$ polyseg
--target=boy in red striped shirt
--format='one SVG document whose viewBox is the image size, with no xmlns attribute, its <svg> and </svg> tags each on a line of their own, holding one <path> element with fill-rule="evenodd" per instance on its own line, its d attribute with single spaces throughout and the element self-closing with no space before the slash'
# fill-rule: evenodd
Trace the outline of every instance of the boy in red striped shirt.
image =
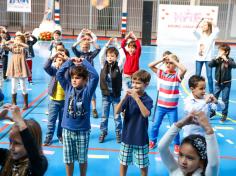
<svg viewBox="0 0 236 176">
<path fill-rule="evenodd" d="M 176 55 L 172 54 L 163 57 L 161 60 L 155 61 L 149 64 L 149 66 L 152 70 L 156 69 L 156 73 L 158 78 L 159 92 L 157 103 L 157 109 L 156 116 L 152 125 L 151 130 L 151 134 L 150 138 L 149 149 L 153 149 L 155 147 L 157 140 L 159 129 L 161 125 L 163 119 L 165 115 L 167 115 L 171 123 L 171 124 L 178 121 L 178 112 L 177 108 L 179 96 L 179 87 L 180 83 L 184 76 L 186 72 L 186 68 L 181 64 L 180 65 L 179 60 Z M 175 153 L 178 153 L 180 141 L 179 139 L 179 135 L 177 135 L 174 141 L 175 143 Z M 165 69 L 163 70 L 160 68 L 156 68 L 156 66 L 160 63 L 164 63 L 165 65 Z M 179 71 L 177 73 L 176 68 L 177 67 Z"/>
</svg>

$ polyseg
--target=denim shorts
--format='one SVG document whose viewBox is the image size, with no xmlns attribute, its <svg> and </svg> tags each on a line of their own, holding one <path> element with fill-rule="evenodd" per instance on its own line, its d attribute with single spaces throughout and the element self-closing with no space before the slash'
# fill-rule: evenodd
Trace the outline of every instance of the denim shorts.
<svg viewBox="0 0 236 176">
<path fill-rule="evenodd" d="M 63 160 L 65 164 L 73 163 L 77 160 L 80 163 L 85 163 L 87 162 L 87 158 L 89 141 L 90 131 L 73 131 L 65 129 L 64 128 L 62 133 L 63 139 Z"/>
<path fill-rule="evenodd" d="M 134 163 L 138 168 L 145 168 L 149 166 L 149 156 L 148 158 L 149 149 L 148 144 L 143 146 L 132 145 L 126 144 L 122 142 L 121 144 L 119 157 L 120 163 L 121 164 L 126 166 Z"/>
</svg>

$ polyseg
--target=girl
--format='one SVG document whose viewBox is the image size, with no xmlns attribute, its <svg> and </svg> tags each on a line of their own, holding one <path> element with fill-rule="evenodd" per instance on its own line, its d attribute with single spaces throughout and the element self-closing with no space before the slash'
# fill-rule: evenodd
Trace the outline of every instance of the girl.
<svg viewBox="0 0 236 176">
<path fill-rule="evenodd" d="M 213 93 L 213 87 L 212 70 L 213 69 L 208 66 L 209 61 L 212 59 L 214 52 L 215 40 L 219 32 L 219 28 L 217 26 L 213 31 L 213 27 L 212 22 L 208 21 L 203 18 L 199 23 L 196 28 L 193 34 L 196 38 L 198 43 L 197 46 L 196 68 L 196 75 L 201 75 L 201 72 L 203 64 L 205 63 L 207 77 L 208 79 L 209 92 L 212 93 Z M 201 28 L 200 32 L 196 30 L 201 22 Z"/>
<path fill-rule="evenodd" d="M 25 44 L 25 38 L 22 34 L 18 33 L 16 33 L 16 36 L 12 45 L 5 45 L 4 48 L 11 51 L 12 53 L 12 57 L 8 66 L 6 75 L 12 79 L 12 104 L 16 105 L 17 89 L 18 82 L 19 80 L 22 91 L 24 100 L 24 102 L 23 110 L 26 110 L 28 107 L 28 96 L 26 86 L 26 79 L 31 75 L 30 71 L 26 62 L 26 53 L 29 45 Z M 11 41 L 7 44 L 12 43 L 12 41 Z"/>
<path fill-rule="evenodd" d="M 12 116 L 11 120 L 15 122 L 13 126 L 10 131 L 9 137 L 10 143 L 9 150 L 1 148 L 0 151 L 0 163 L 1 167 L 0 176 L 43 176 L 47 169 L 48 163 L 46 157 L 43 155 L 41 146 L 42 142 L 42 133 L 40 125 L 36 121 L 32 119 L 28 120 L 23 120 L 20 111 L 19 107 L 12 105 L 5 105 L 3 110 L 0 114 L 1 120 L 8 118 L 6 113 L 11 110 Z"/>
<path fill-rule="evenodd" d="M 196 113 L 192 113 L 185 118 L 172 125 L 165 135 L 161 139 L 158 146 L 160 153 L 161 158 L 165 165 L 167 166 L 170 176 L 191 176 L 189 175 L 196 176 L 217 176 L 219 169 L 219 153 L 217 141 L 213 129 L 210 124 L 207 117 L 206 117 L 204 112 L 200 112 Z M 191 135 L 185 138 L 184 139 L 181 144 L 178 159 L 178 161 L 175 160 L 173 155 L 170 153 L 169 146 L 174 138 L 178 133 L 182 127 L 189 124 L 194 124 L 192 123 L 202 126 L 206 133 L 205 139 L 202 135 Z"/>
</svg>

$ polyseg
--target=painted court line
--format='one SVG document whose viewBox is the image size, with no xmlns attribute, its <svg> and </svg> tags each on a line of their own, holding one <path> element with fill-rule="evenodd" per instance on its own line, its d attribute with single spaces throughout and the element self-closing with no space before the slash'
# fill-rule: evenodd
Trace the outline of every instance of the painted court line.
<svg viewBox="0 0 236 176">
<path fill-rule="evenodd" d="M 43 153 L 46 155 L 51 155 L 55 154 L 55 151 L 47 150 L 43 150 Z"/>
<path fill-rule="evenodd" d="M 226 139 L 226 143 L 227 142 L 230 144 L 234 144 L 234 142 L 229 139 Z"/>
<path fill-rule="evenodd" d="M 213 127 L 220 130 L 234 130 L 234 128 L 232 127 L 218 126 Z"/>
<path fill-rule="evenodd" d="M 88 158 L 97 159 L 109 159 L 109 155 L 100 155 L 88 154 Z"/>
<path fill-rule="evenodd" d="M 221 133 L 217 133 L 217 135 L 223 138 L 225 136 Z"/>
<path fill-rule="evenodd" d="M 91 127 L 96 128 L 100 128 L 100 125 L 95 124 L 91 124 Z"/>
</svg>

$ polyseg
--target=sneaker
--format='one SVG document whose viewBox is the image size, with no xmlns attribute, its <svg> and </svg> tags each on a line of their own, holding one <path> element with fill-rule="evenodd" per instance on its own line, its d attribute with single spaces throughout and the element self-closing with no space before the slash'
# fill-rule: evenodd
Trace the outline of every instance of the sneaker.
<svg viewBox="0 0 236 176">
<path fill-rule="evenodd" d="M 116 132 L 116 139 L 117 143 L 121 143 L 121 133 L 120 132 Z"/>
<path fill-rule="evenodd" d="M 96 109 L 93 109 L 92 112 L 94 118 L 98 118 L 98 114 Z"/>
<path fill-rule="evenodd" d="M 105 133 L 101 133 L 101 135 L 99 137 L 99 143 L 103 143 L 107 134 L 106 131 Z"/>
<path fill-rule="evenodd" d="M 29 81 L 30 86 L 31 85 L 35 85 L 34 84 L 32 81 Z"/>
<path fill-rule="evenodd" d="M 223 114 L 220 120 L 221 122 L 225 122 L 227 118 L 227 117 L 228 116 Z"/>
<path fill-rule="evenodd" d="M 211 118 L 216 115 L 216 111 L 215 110 L 211 110 L 210 113 L 210 118 Z"/>
<path fill-rule="evenodd" d="M 58 138 L 60 144 L 63 144 L 63 138 L 61 137 Z"/>
<path fill-rule="evenodd" d="M 152 141 L 150 141 L 149 144 L 149 149 L 151 150 L 155 148 L 156 147 L 156 143 Z"/>
<path fill-rule="evenodd" d="M 179 145 L 174 145 L 174 153 L 177 155 L 179 155 Z"/>
<path fill-rule="evenodd" d="M 52 142 L 51 138 L 47 137 L 44 142 L 43 146 L 49 146 L 53 143 Z"/>
</svg>

